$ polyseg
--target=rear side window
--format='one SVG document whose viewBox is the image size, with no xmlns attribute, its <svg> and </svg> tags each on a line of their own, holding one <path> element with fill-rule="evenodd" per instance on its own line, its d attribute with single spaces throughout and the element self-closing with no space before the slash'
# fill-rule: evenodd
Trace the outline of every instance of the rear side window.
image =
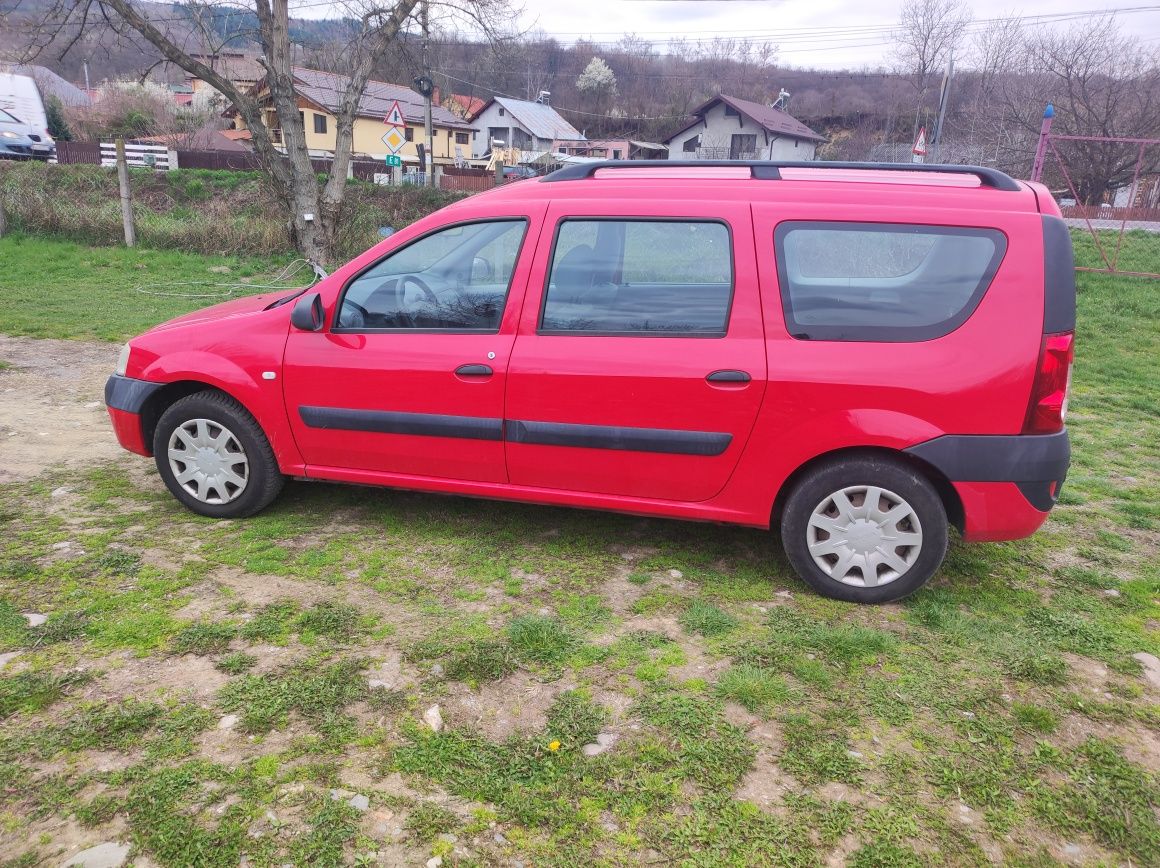
<svg viewBox="0 0 1160 868">
<path fill-rule="evenodd" d="M 715 337 L 724 336 L 727 326 L 733 286 L 731 239 L 728 226 L 715 221 L 569 219 L 559 225 L 540 323 L 540 333 Z"/>
<path fill-rule="evenodd" d="M 779 224 L 775 231 L 777 266 L 787 327 L 794 337 L 805 339 L 859 341 L 920 341 L 945 336 L 965 322 L 976 308 L 994 276 L 1006 250 L 1006 238 L 999 230 L 921 225 L 791 221 Z"/>
</svg>

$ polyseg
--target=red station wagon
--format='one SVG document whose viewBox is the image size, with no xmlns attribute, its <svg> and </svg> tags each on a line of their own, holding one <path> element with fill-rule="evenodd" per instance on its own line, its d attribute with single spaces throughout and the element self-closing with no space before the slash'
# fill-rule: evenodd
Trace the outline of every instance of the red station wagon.
<svg viewBox="0 0 1160 868">
<path fill-rule="evenodd" d="M 277 496 L 287 477 L 348 482 L 779 529 L 791 565 L 818 592 L 847 601 L 880 602 L 901 598 L 925 584 L 945 558 L 950 524 L 968 541 L 1010 540 L 1039 529 L 1058 496 L 1070 461 L 1065 416 L 1075 321 L 1075 290 L 1070 235 L 1048 190 L 984 167 L 640 161 L 585 164 L 496 189 L 449 206 L 386 239 L 305 292 L 245 297 L 170 321 L 129 342 L 105 390 L 118 441 L 131 452 L 154 456 L 163 481 L 181 503 L 203 516 L 243 517 L 261 510 Z"/>
</svg>

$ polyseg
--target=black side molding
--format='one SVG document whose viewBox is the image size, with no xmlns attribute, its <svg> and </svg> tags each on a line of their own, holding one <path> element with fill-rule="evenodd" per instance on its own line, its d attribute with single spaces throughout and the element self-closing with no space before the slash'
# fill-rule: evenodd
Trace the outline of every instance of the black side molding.
<svg viewBox="0 0 1160 868">
<path fill-rule="evenodd" d="M 503 439 L 503 420 L 496 418 L 490 418 L 321 407 L 299 406 L 299 415 L 306 425 L 313 428 L 357 431 L 498 441 Z"/>
<path fill-rule="evenodd" d="M 1053 506 L 1071 463 L 1068 434 L 1065 430 L 1051 435 L 944 435 L 909 448 L 904 451 L 932 465 L 951 481 L 966 482 L 1011 482 L 1016 484 L 1027 499 L 1036 508 L 1046 512 Z"/>
<path fill-rule="evenodd" d="M 727 433 L 559 423 L 509 420 L 506 424 L 507 439 L 515 443 L 648 452 L 705 456 L 721 455 L 731 443 L 732 435 Z"/>
<path fill-rule="evenodd" d="M 1075 330 L 1076 322 L 1076 295 L 1074 254 L 1069 229 L 1061 218 L 1043 214 L 1042 223 L 1044 254 L 1044 322 L 1043 333 L 1048 334 Z"/>
<path fill-rule="evenodd" d="M 161 388 L 163 384 L 134 379 L 115 374 L 107 379 L 104 395 L 106 406 L 112 408 L 136 414 L 140 413 L 142 408 L 147 400 L 157 389 Z"/>
</svg>

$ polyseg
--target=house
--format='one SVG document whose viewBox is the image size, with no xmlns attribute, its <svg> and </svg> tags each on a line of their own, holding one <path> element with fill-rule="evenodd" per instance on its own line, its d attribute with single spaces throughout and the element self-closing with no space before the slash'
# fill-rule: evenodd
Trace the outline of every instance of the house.
<svg viewBox="0 0 1160 868">
<path fill-rule="evenodd" d="M 494 142 L 504 142 L 503 146 L 539 154 L 557 148 L 583 144 L 588 140 L 548 104 L 503 97 L 494 97 L 486 102 L 482 108 L 471 117 L 471 124 L 476 132 L 472 153 L 473 157 L 479 158 L 490 152 Z"/>
<path fill-rule="evenodd" d="M 631 140 L 589 140 L 585 142 L 559 142 L 556 150 L 567 155 L 601 159 L 617 160 L 662 159 L 666 158 L 667 147 L 662 144 Z"/>
<path fill-rule="evenodd" d="M 816 145 L 827 141 L 824 137 L 803 124 L 781 108 L 719 94 L 695 109 L 693 119 L 666 140 L 669 159 L 680 160 L 703 159 L 730 160 L 760 159 L 777 160 L 814 160 Z"/>
<path fill-rule="evenodd" d="M 190 56 L 224 77 L 242 92 L 246 92 L 265 76 L 265 69 L 258 59 L 258 55 L 241 51 L 230 51 L 225 50 L 214 53 L 192 53 Z M 186 83 L 194 94 L 205 88 L 214 89 L 209 83 L 186 72 Z"/>
<path fill-rule="evenodd" d="M 476 113 L 483 109 L 487 101 L 480 97 L 458 94 L 449 94 L 446 98 L 436 101 L 455 115 L 466 120 L 470 118 Z"/>
<path fill-rule="evenodd" d="M 396 100 L 400 103 L 405 123 L 405 143 L 399 153 L 404 162 L 418 163 L 417 145 L 424 142 L 424 100 L 420 95 L 406 86 L 368 79 L 361 97 L 354 124 L 352 152 L 382 159 L 390 152 L 381 139 L 388 131 L 384 118 Z M 295 66 L 292 71 L 298 96 L 298 106 L 304 122 L 306 142 L 312 156 L 327 156 L 334 152 L 337 137 L 336 114 L 349 80 L 348 76 Z M 438 164 L 448 164 L 471 157 L 473 127 L 438 104 L 432 106 L 434 160 Z M 262 79 L 252 89 L 257 95 L 274 142 L 281 143 L 282 134 L 268 89 Z M 235 129 L 244 130 L 246 125 L 232 106 L 225 114 L 234 120 Z"/>
</svg>

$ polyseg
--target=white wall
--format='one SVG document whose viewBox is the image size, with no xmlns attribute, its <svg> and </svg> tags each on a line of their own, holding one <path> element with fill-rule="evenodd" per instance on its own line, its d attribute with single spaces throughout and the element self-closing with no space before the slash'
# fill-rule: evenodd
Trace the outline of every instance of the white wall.
<svg viewBox="0 0 1160 868">
<path fill-rule="evenodd" d="M 506 116 L 500 117 L 499 112 L 503 109 L 499 104 L 492 102 L 471 124 L 477 132 L 472 141 L 472 157 L 477 158 L 490 151 L 491 143 L 488 134 L 489 127 L 499 127 L 510 128 L 514 124 L 514 120 L 509 113 L 504 112 Z M 505 145 L 510 146 L 510 134 L 505 137 Z"/>
</svg>

